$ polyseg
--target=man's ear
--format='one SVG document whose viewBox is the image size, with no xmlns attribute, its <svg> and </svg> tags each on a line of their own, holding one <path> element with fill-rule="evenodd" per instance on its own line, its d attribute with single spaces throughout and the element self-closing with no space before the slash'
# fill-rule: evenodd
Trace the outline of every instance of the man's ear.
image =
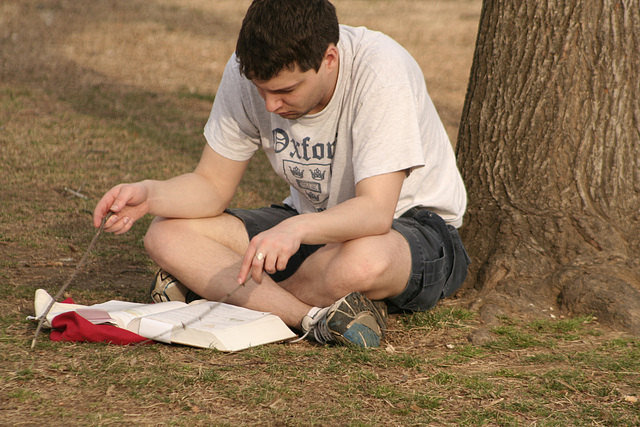
<svg viewBox="0 0 640 427">
<path fill-rule="evenodd" d="M 338 49 L 335 44 L 330 44 L 325 53 L 324 60 L 326 62 L 327 70 L 332 71 L 339 66 L 339 53 Z"/>
</svg>

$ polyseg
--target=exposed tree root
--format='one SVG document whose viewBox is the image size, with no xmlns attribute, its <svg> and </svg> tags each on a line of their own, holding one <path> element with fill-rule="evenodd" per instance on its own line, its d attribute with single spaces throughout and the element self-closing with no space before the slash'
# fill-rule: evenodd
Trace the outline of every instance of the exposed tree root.
<svg viewBox="0 0 640 427">
<path fill-rule="evenodd" d="M 491 340 L 488 332 L 499 323 L 499 318 L 505 316 L 528 320 L 557 317 L 561 315 L 577 316 L 582 315 L 592 315 L 601 323 L 610 327 L 640 336 L 640 267 L 635 260 L 615 259 L 595 259 L 588 263 L 576 262 L 569 266 L 562 266 L 546 277 L 532 278 L 516 278 L 506 272 L 511 271 L 508 266 L 495 264 L 482 269 L 492 273 L 481 275 L 483 283 L 477 282 L 475 288 L 470 288 L 463 292 L 462 301 L 467 303 L 470 309 L 477 311 L 482 325 L 469 336 L 473 343 L 481 345 Z"/>
<path fill-rule="evenodd" d="M 558 274 L 555 279 L 561 290 L 558 296 L 558 304 L 572 314 L 594 314 L 601 322 L 618 329 L 622 329 L 636 335 L 640 335 L 640 277 L 638 273 L 639 269 L 634 261 L 608 260 L 601 262 L 595 262 L 586 266 L 568 268 Z"/>
</svg>

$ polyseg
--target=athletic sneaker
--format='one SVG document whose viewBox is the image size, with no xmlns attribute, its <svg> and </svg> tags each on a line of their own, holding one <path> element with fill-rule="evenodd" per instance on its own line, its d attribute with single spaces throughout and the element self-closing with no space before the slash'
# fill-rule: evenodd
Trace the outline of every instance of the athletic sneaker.
<svg viewBox="0 0 640 427">
<path fill-rule="evenodd" d="M 150 295 L 153 302 L 180 301 L 189 303 L 195 300 L 202 298 L 184 285 L 173 276 L 159 268 L 154 277 L 150 290 Z"/>
<path fill-rule="evenodd" d="M 386 304 L 382 301 L 371 301 L 358 292 L 354 292 L 342 298 L 330 306 L 318 310 L 312 317 L 308 315 L 304 317 L 302 321 L 303 337 L 312 334 L 316 341 L 321 343 L 336 342 L 342 344 L 363 347 L 379 347 L 387 325 L 387 313 Z"/>
</svg>

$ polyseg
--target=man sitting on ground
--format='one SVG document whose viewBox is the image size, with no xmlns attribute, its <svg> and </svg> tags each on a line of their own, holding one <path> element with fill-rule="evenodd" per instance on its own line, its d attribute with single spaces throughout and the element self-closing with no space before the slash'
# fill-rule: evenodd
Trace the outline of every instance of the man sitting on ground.
<svg viewBox="0 0 640 427">
<path fill-rule="evenodd" d="M 420 67 L 405 49 L 382 33 L 338 24 L 335 8 L 328 0 L 254 0 L 244 18 L 235 51 L 226 66 L 204 133 L 207 143 L 195 171 L 164 181 L 149 180 L 119 185 L 108 191 L 95 208 L 94 221 L 96 228 L 109 211 L 114 213 L 104 226 L 108 232 L 123 233 L 129 230 L 134 222 L 147 213 L 157 216 L 147 232 L 144 244 L 151 258 L 161 267 L 152 287 L 163 290 L 168 286 L 189 290 L 185 298 L 221 299 L 242 282 L 246 285 L 230 296 L 226 302 L 278 315 L 290 326 L 322 342 L 334 342 L 369 347 L 379 347 L 386 326 L 387 312 L 428 310 L 459 287 L 466 276 L 469 259 L 457 234 L 466 206 L 466 194 L 449 140 L 428 93 Z M 252 210 L 227 209 L 252 156 L 260 147 L 265 151 L 275 172 L 290 185 L 291 194 L 281 205 Z"/>
</svg>

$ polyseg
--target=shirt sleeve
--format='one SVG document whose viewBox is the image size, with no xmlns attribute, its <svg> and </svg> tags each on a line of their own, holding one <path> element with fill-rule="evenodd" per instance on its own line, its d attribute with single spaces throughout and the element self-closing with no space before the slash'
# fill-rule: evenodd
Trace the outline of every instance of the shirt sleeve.
<svg viewBox="0 0 640 427">
<path fill-rule="evenodd" d="M 251 83 L 240 74 L 234 54 L 226 65 L 212 108 L 209 118 L 205 126 L 204 135 L 209 146 L 219 154 L 232 160 L 245 161 L 252 157 L 260 145 L 259 131 L 252 116 L 253 112 L 251 101 Z"/>
<path fill-rule="evenodd" d="M 412 91 L 409 85 L 400 84 L 387 86 L 375 91 L 364 99 L 358 110 L 353 126 L 353 164 L 355 183 L 372 176 L 404 170 L 410 171 L 425 164 L 416 104 Z"/>
</svg>

